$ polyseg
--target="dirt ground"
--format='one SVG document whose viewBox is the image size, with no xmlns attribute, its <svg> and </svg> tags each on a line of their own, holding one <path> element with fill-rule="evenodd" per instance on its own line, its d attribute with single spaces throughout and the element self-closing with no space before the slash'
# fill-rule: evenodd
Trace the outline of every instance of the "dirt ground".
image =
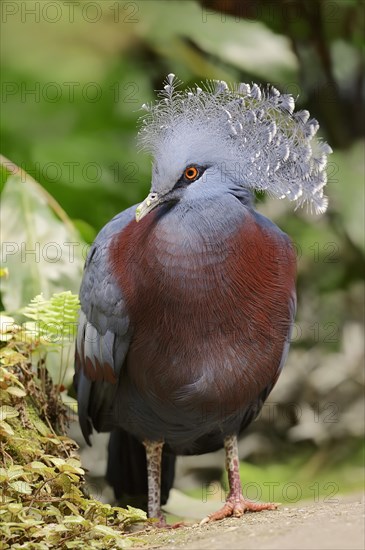
<svg viewBox="0 0 365 550">
<path fill-rule="evenodd" d="M 227 519 L 221 522 L 201 526 L 197 523 L 173 530 L 152 530 L 146 535 L 141 536 L 151 547 L 172 550 L 313 550 L 363 550 L 365 546 L 365 529 L 364 498 L 360 495 L 339 497 L 338 503 L 323 503 L 303 502 L 291 507 L 280 507 L 280 510 L 246 514 L 240 519 Z"/>
</svg>

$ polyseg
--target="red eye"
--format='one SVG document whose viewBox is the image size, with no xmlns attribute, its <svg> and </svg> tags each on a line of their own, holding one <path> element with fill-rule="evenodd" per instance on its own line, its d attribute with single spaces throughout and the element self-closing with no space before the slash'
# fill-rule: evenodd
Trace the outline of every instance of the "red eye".
<svg viewBox="0 0 365 550">
<path fill-rule="evenodd" d="M 198 169 L 194 166 L 189 166 L 191 167 L 187 167 L 184 172 L 184 176 L 187 180 L 192 181 L 196 179 L 199 174 L 199 173 Z"/>
</svg>

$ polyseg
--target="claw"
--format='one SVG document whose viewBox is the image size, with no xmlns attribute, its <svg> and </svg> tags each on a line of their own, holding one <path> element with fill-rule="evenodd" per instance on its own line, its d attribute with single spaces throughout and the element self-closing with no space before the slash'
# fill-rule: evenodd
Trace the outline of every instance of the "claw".
<svg viewBox="0 0 365 550">
<path fill-rule="evenodd" d="M 247 512 L 259 512 L 265 510 L 275 510 L 281 503 L 258 503 L 252 502 L 241 497 L 237 503 L 237 499 L 232 500 L 232 497 L 227 499 L 227 501 L 221 509 L 216 512 L 209 515 L 204 518 L 200 523 L 200 525 L 230 517 L 240 518 Z"/>
<path fill-rule="evenodd" d="M 230 490 L 228 497 L 223 507 L 216 512 L 209 515 L 202 520 L 200 526 L 209 522 L 216 521 L 229 517 L 241 518 L 246 511 L 257 512 L 264 510 L 274 510 L 278 508 L 279 503 L 265 503 L 253 502 L 244 498 L 242 492 L 242 487 L 239 474 L 239 461 L 237 441 L 237 436 L 234 435 L 225 437 L 224 443 L 226 454 L 226 467 L 228 475 Z"/>
</svg>

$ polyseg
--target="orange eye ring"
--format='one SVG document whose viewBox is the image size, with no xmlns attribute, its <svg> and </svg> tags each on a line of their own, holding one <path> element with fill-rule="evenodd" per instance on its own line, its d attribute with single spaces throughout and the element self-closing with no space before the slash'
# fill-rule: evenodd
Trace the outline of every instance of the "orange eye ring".
<svg viewBox="0 0 365 550">
<path fill-rule="evenodd" d="M 186 168 L 184 172 L 184 176 L 187 180 L 192 181 L 196 179 L 199 174 L 199 173 L 198 169 L 194 166 L 190 166 Z"/>
</svg>

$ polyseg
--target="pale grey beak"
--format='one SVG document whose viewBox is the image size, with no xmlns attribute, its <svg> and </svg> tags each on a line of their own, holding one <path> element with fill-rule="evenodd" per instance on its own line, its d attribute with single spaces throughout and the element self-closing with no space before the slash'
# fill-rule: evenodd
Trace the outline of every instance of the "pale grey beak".
<svg viewBox="0 0 365 550">
<path fill-rule="evenodd" d="M 135 217 L 136 221 L 139 222 L 142 218 L 156 207 L 160 203 L 160 199 L 157 193 L 150 193 L 143 202 L 139 204 L 140 205 L 136 208 Z"/>
</svg>

